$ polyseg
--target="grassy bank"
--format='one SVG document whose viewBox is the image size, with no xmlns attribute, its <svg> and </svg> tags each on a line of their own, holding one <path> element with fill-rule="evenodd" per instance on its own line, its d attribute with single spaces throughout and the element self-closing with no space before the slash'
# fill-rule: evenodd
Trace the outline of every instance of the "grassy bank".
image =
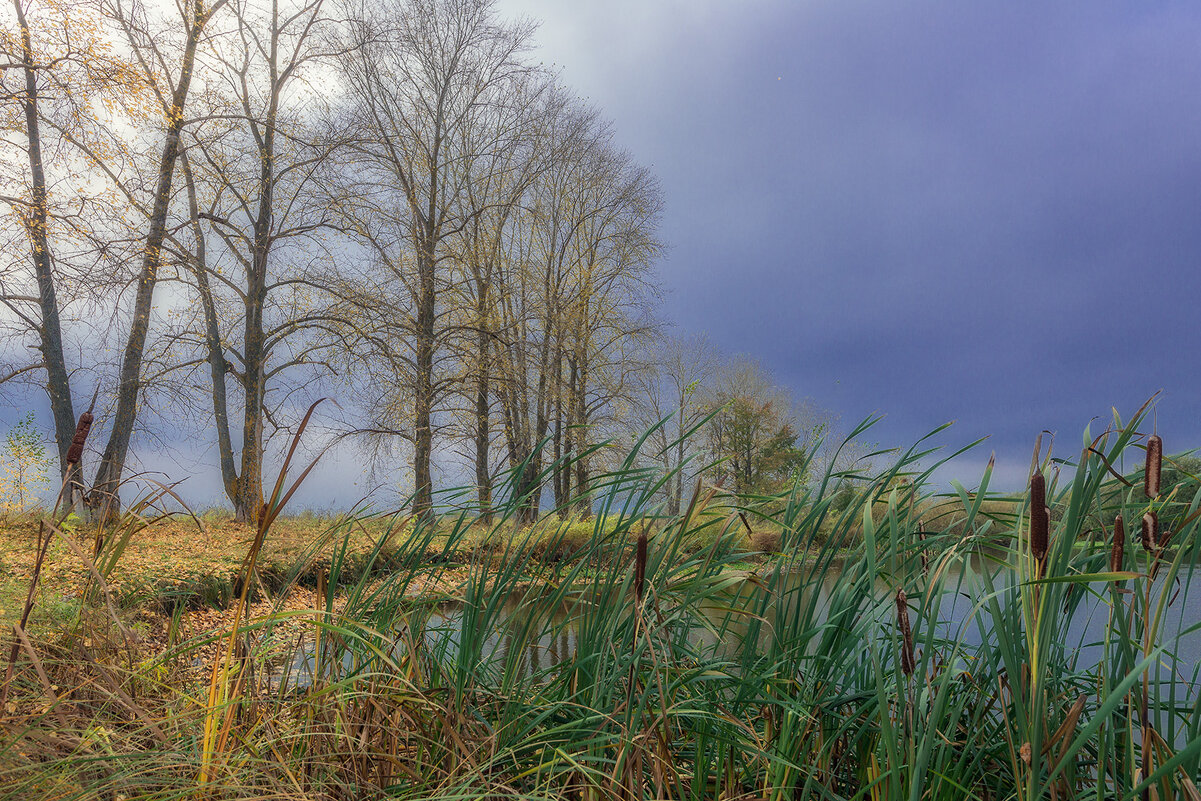
<svg viewBox="0 0 1201 801">
<path fill-rule="evenodd" d="M 0 759 L 0 795 L 53 798 L 727 798 L 983 799 L 1195 797 L 1201 746 L 1195 664 L 1177 656 L 1176 616 L 1189 599 L 1201 495 L 1146 498 L 1140 471 L 1119 479 L 1108 467 L 1140 447 L 1135 421 L 1109 432 L 1075 460 L 1041 463 L 1048 480 L 1045 538 L 1029 501 L 990 497 L 986 472 L 977 491 L 940 499 L 929 492 L 930 456 L 917 447 L 845 498 L 833 474 L 782 497 L 731 508 L 702 488 L 679 515 L 664 516 L 654 503 L 657 476 L 627 466 L 606 478 L 608 504 L 583 537 L 564 525 L 517 529 L 474 519 L 335 521 L 319 539 L 288 553 L 284 526 L 237 538 L 253 558 L 234 571 L 279 562 L 282 576 L 271 588 L 233 578 L 236 593 L 214 632 L 187 631 L 178 610 L 158 640 L 140 635 L 117 595 L 132 539 L 115 561 L 104 548 L 73 612 L 48 627 L 20 629 L 6 693 Z M 1099 642 L 1084 644 L 1071 616 L 1085 604 L 1102 603 L 1110 623 Z M 312 683 L 281 680 L 278 658 L 297 652 L 314 654 Z M 437 636 L 440 592 L 458 597 L 462 618 L 454 636 Z M 749 530 L 776 538 L 748 583 Z M 970 587 L 956 566 L 983 553 L 991 564 Z M 564 644 L 556 658 L 532 666 L 522 655 L 546 642 Z M 1150 512 L 1161 517 L 1145 549 L 1137 523 Z M 1112 548 L 1117 514 L 1128 523 L 1120 555 Z M 971 611 L 952 620 L 949 608 L 967 595 Z"/>
<path fill-rule="evenodd" d="M 137 612 L 170 614 L 180 605 L 189 610 L 227 609 L 237 597 L 244 559 L 256 533 L 252 525 L 235 521 L 226 513 L 212 511 L 197 516 L 181 513 L 160 518 L 130 537 L 106 582 L 119 608 Z M 357 583 L 367 571 L 386 572 L 412 557 L 407 544 L 415 535 L 415 526 L 405 513 L 280 517 L 273 524 L 258 556 L 252 599 L 317 587 L 337 557 L 339 589 Z M 532 526 L 520 526 L 509 520 L 487 525 L 474 520 L 465 526 L 458 517 L 440 519 L 433 527 L 420 560 L 425 568 L 446 565 L 438 574 L 462 575 L 463 567 L 481 559 L 500 562 L 511 544 L 519 540 L 531 558 L 528 568 L 555 566 L 580 557 L 593 539 L 631 525 L 619 516 L 598 519 L 550 514 Z M 0 521 L 0 623 L 6 627 L 18 621 L 37 557 L 39 528 L 55 520 L 43 512 Z M 65 620 L 77 611 L 90 576 L 73 549 L 61 538 L 53 538 L 42 564 L 33 630 L 52 620 Z M 723 550 L 744 552 L 747 559 L 761 561 L 776 554 L 781 539 L 778 527 L 758 519 L 759 531 L 741 526 L 723 532 Z M 69 523 L 64 532 L 88 554 L 95 551 L 95 528 Z M 709 548 L 718 529 L 705 526 L 706 536 L 695 537 L 691 549 Z M 652 531 L 663 524 L 656 516 L 645 516 L 635 527 Z M 723 508 L 719 514 L 727 517 L 733 510 Z"/>
</svg>

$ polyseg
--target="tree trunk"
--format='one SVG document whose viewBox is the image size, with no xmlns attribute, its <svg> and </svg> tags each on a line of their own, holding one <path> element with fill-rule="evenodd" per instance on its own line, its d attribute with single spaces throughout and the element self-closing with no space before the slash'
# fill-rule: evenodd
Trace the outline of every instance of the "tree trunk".
<svg viewBox="0 0 1201 801">
<path fill-rule="evenodd" d="M 578 380 L 578 373 L 577 360 L 572 356 L 568 356 L 568 385 L 566 394 L 567 402 L 563 414 L 566 426 L 564 445 L 563 494 L 565 503 L 571 504 L 575 501 L 572 497 L 572 479 L 575 468 L 575 459 L 579 457 L 575 450 L 575 427 L 579 422 L 575 417 L 574 403 L 576 387 Z"/>
<path fill-rule="evenodd" d="M 533 450 L 537 443 L 529 429 L 527 398 L 520 398 L 517 375 L 512 372 L 506 376 L 501 395 L 509 462 L 512 472 L 511 485 L 511 507 L 518 522 L 528 524 L 536 521 L 539 499 L 535 487 L 540 469 L 539 454 Z M 526 499 L 527 493 L 534 496 Z"/>
<path fill-rule="evenodd" d="M 541 477 L 545 439 L 549 429 L 550 417 L 550 407 L 544 357 L 543 362 L 544 367 L 539 382 L 536 399 L 536 417 L 533 435 L 528 439 L 531 454 L 528 459 L 526 469 L 522 478 L 519 494 L 526 497 L 523 512 L 524 522 L 531 525 L 536 522 L 539 513 L 543 486 Z"/>
<path fill-rule="evenodd" d="M 419 287 L 415 356 L 416 367 L 414 402 L 414 469 L 416 486 L 413 507 L 414 515 L 425 516 L 432 512 L 432 491 L 431 468 L 432 439 L 433 371 L 435 313 L 435 255 L 433 251 L 434 236 L 429 232 L 419 241 L 417 262 Z"/>
<path fill-rule="evenodd" d="M 552 438 L 553 473 L 552 477 L 554 506 L 560 518 L 567 516 L 566 501 L 563 489 L 563 475 L 568 469 L 563 461 L 563 441 L 562 404 L 556 400 L 553 417 Z"/>
<path fill-rule="evenodd" d="M 501 398 L 501 408 L 503 420 L 507 453 L 510 466 L 513 470 L 521 463 L 518 453 L 515 402 L 508 382 L 502 384 L 502 390 L 499 394 Z"/>
<path fill-rule="evenodd" d="M 669 514 L 678 516 L 682 507 L 683 479 L 683 464 L 685 449 L 683 440 L 685 431 L 685 392 L 680 390 L 678 396 L 679 403 L 677 415 L 676 470 L 673 483 L 675 491 L 669 492 Z"/>
<path fill-rule="evenodd" d="M 552 434 L 554 467 L 553 474 L 554 506 L 560 517 L 564 517 L 568 514 L 565 476 L 570 473 L 570 466 L 563 461 L 564 447 L 563 443 L 564 433 L 563 417 L 564 409 L 562 387 L 562 348 L 560 344 L 556 349 L 553 365 L 552 397 L 553 407 L 553 427 Z"/>
<path fill-rule="evenodd" d="M 265 344 L 262 324 L 265 289 L 265 265 L 260 264 L 260 253 L 255 253 L 254 273 L 247 293 L 244 354 L 244 385 L 245 403 L 243 417 L 243 435 L 240 472 L 235 503 L 235 518 L 240 521 L 257 523 L 263 503 L 262 472 L 263 437 L 263 407 L 265 387 Z"/>
<path fill-rule="evenodd" d="M 226 383 L 228 368 L 221 343 L 219 323 L 208 277 L 206 242 L 200 223 L 198 201 L 186 151 L 180 153 L 180 163 L 188 191 L 190 212 L 196 243 L 195 259 L 192 266 L 197 282 L 205 326 L 204 333 L 206 350 L 212 384 L 212 396 L 219 457 L 223 486 L 228 499 L 236 506 L 238 497 L 238 477 L 235 466 L 229 422 Z"/>
<path fill-rule="evenodd" d="M 48 241 L 48 197 L 41 148 L 36 71 L 29 29 L 20 0 L 13 1 L 21 36 L 22 60 L 26 89 L 23 105 L 25 115 L 32 194 L 29 211 L 24 221 L 30 240 L 33 262 L 39 293 L 41 324 L 38 331 L 42 356 L 47 376 L 46 388 L 54 421 L 61 477 L 71 488 L 66 502 L 83 493 L 80 465 L 69 465 L 66 457 L 73 438 L 76 424 L 68 373 L 65 363 L 60 320 Z"/>
<path fill-rule="evenodd" d="M 137 286 L 131 326 L 122 358 L 115 411 L 109 438 L 98 470 L 89 502 L 103 519 L 119 508 L 118 491 L 136 417 L 140 386 L 140 371 L 148 330 L 154 290 L 161 261 L 175 165 L 180 152 L 180 134 L 184 121 L 183 113 L 193 71 L 196 50 L 202 29 L 212 11 L 205 12 L 201 3 L 194 6 L 192 23 L 189 28 L 179 78 L 173 94 L 146 240 L 141 271 Z M 213 5 L 213 11 L 223 3 L 219 2 Z"/>
<path fill-rule="evenodd" d="M 576 408 L 576 459 L 575 464 L 576 476 L 577 507 L 584 519 L 590 518 L 592 510 L 591 499 L 588 489 L 588 462 L 586 451 L 587 419 L 586 396 L 587 366 L 582 364 L 579 369 L 579 378 L 575 396 Z"/>
<path fill-rule="evenodd" d="M 524 525 L 532 525 L 537 522 L 542 486 L 538 479 L 541 471 L 541 451 L 540 449 L 527 456 L 525 460 L 525 467 L 521 474 L 516 491 L 518 497 L 522 499 L 518 506 L 518 518 Z"/>
<path fill-rule="evenodd" d="M 267 297 L 268 262 L 272 239 L 272 217 L 275 185 L 274 176 L 274 141 L 279 83 L 273 74 L 274 93 L 259 139 L 260 177 L 258 206 L 254 223 L 254 235 L 245 306 L 244 360 L 244 407 L 241 470 L 238 482 L 238 496 L 235 502 L 235 515 L 237 520 L 257 524 L 263 509 L 263 480 L 262 476 L 265 387 L 268 354 L 263 320 Z"/>
<path fill-rule="evenodd" d="M 489 464 L 490 432 L 490 412 L 489 401 L 490 383 L 489 336 L 483 325 L 484 317 L 481 313 L 477 343 L 479 360 L 475 409 L 476 424 L 475 439 L 475 467 L 480 520 L 486 525 L 490 525 L 493 519 L 492 504 L 492 482 Z M 482 308 L 486 302 L 483 297 L 480 302 Z"/>
</svg>

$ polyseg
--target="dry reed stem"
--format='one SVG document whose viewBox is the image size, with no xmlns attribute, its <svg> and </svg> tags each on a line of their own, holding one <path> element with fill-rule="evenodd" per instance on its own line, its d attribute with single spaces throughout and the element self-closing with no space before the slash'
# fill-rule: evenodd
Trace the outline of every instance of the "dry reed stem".
<svg viewBox="0 0 1201 801">
<path fill-rule="evenodd" d="M 14 625 L 14 631 L 20 643 L 28 655 L 42 686 L 47 700 L 48 708 L 53 710 L 61 726 L 66 729 L 69 725 L 63 709 L 60 704 L 60 700 L 39 656 L 27 636 L 24 628 L 19 625 Z"/>
<path fill-rule="evenodd" d="M 15 663 L 21 647 L 18 631 L 27 625 L 34 601 L 37 586 L 46 554 L 53 534 L 45 533 L 45 523 L 39 523 L 38 548 L 27 594 L 19 624 L 14 626 L 13 633 L 14 639 L 11 648 L 3 685 L 0 689 L 0 716 L 4 713 L 15 668 Z"/>
<path fill-rule="evenodd" d="M 236 709 L 233 703 L 242 695 L 245 670 L 238 669 L 231 687 L 230 677 L 235 671 L 235 661 L 245 661 L 234 653 L 243 614 L 247 611 L 249 591 L 264 542 L 273 522 L 328 448 L 322 449 L 285 491 L 285 484 L 294 455 L 315 410 L 325 399 L 321 398 L 311 405 L 298 426 L 284 459 L 269 500 L 263 502 L 257 522 L 256 534 L 243 561 L 240 573 L 242 587 L 234 605 L 233 620 L 222 651 L 214 661 L 210 675 L 203 738 L 201 765 L 197 775 L 195 796 L 199 799 L 209 797 L 208 783 L 222 765 L 233 728 Z"/>
</svg>

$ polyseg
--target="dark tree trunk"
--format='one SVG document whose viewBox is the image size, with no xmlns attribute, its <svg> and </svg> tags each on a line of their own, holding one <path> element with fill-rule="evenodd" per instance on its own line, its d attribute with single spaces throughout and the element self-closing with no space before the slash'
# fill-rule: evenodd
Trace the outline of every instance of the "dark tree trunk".
<svg viewBox="0 0 1201 801">
<path fill-rule="evenodd" d="M 553 405 L 553 422 L 552 435 L 554 467 L 553 474 L 554 506 L 561 518 L 568 514 L 565 476 L 570 473 L 570 466 L 563 461 L 564 447 L 564 426 L 563 422 L 564 408 L 562 392 L 562 349 L 560 345 L 557 349 L 553 365 L 552 397 Z"/>
<path fill-rule="evenodd" d="M 187 186 L 191 218 L 196 242 L 196 248 L 193 266 L 205 324 L 204 337 L 212 384 L 212 396 L 219 457 L 223 487 L 230 502 L 236 505 L 238 490 L 238 480 L 233 452 L 229 422 L 226 383 L 228 368 L 221 342 L 219 323 L 208 277 L 206 242 L 199 220 L 199 207 L 186 151 L 181 153 L 180 163 Z"/>
<path fill-rule="evenodd" d="M 685 450 L 683 438 L 686 429 L 684 417 L 685 413 L 685 392 L 681 390 L 678 396 L 679 403 L 677 413 L 676 473 L 673 482 L 674 486 L 673 491 L 669 492 L 669 514 L 678 516 L 682 507 L 683 479 L 683 463 Z"/>
<path fill-rule="evenodd" d="M 536 417 L 533 435 L 528 439 L 532 454 L 528 461 L 527 468 L 523 477 L 520 493 L 526 497 L 523 518 L 528 525 L 536 522 L 540 508 L 543 485 L 541 477 L 543 461 L 543 449 L 550 422 L 550 401 L 547 392 L 546 358 L 544 354 L 536 399 Z"/>
<path fill-rule="evenodd" d="M 574 460 L 578 455 L 575 450 L 575 427 L 578 423 L 575 417 L 574 401 L 578 374 L 577 362 L 573 355 L 568 357 L 568 385 L 566 393 L 566 403 L 562 412 L 566 428 L 564 439 L 563 493 L 565 502 L 569 504 L 573 503 L 572 492 L 572 480 L 575 467 Z"/>
<path fill-rule="evenodd" d="M 258 207 L 254 223 L 253 249 L 245 303 L 244 368 L 243 380 L 245 397 L 241 467 L 235 504 L 235 515 L 238 520 L 257 524 L 263 507 L 263 479 L 262 475 L 265 391 L 268 352 L 264 327 L 264 314 L 267 296 L 268 262 L 272 240 L 272 219 L 274 196 L 274 142 L 277 93 L 273 98 L 260 134 L 256 131 L 260 161 L 260 190 Z M 273 74 L 273 85 L 278 94 L 280 84 Z"/>
<path fill-rule="evenodd" d="M 563 475 L 568 469 L 563 462 L 563 429 L 560 403 L 556 403 L 553 417 L 552 436 L 553 470 L 552 478 L 554 505 L 556 510 L 561 518 L 567 516 L 567 510 L 564 505 L 566 501 L 563 490 Z"/>
<path fill-rule="evenodd" d="M 520 462 L 518 454 L 517 433 L 515 415 L 515 405 L 509 384 L 504 384 L 505 390 L 500 393 L 502 401 L 501 405 L 505 434 L 506 449 L 510 466 L 515 469 Z"/>
<path fill-rule="evenodd" d="M 590 517 L 592 512 L 591 499 L 588 489 L 588 460 L 586 455 L 587 417 L 586 396 L 587 366 L 581 363 L 578 374 L 578 383 L 575 389 L 576 419 L 576 454 L 575 465 L 576 478 L 577 508 L 582 516 L 586 519 Z"/>
<path fill-rule="evenodd" d="M 122 358 L 115 411 L 109 438 L 96 477 L 89 502 L 103 518 L 119 508 L 118 491 L 136 417 L 140 388 L 140 371 L 148 331 L 153 295 L 161 262 L 175 166 L 180 152 L 180 134 L 184 121 L 184 108 L 191 81 L 198 41 L 207 18 L 224 2 L 218 2 L 207 13 L 200 2 L 196 4 L 188 33 L 178 82 L 173 92 L 171 105 L 144 250 L 141 271 L 137 286 L 131 326 Z"/>
<path fill-rule="evenodd" d="M 478 370 L 475 409 L 476 426 L 475 437 L 475 468 L 480 520 L 487 525 L 491 524 L 493 516 L 492 509 L 492 481 L 489 465 L 490 433 L 490 408 L 489 404 L 490 382 L 490 345 L 488 332 L 484 328 L 485 313 L 487 301 L 486 287 L 481 290 L 478 319 L 480 326 L 477 339 L 478 359 Z"/>
<path fill-rule="evenodd" d="M 431 467 L 432 442 L 433 370 L 435 315 L 435 255 L 433 251 L 434 236 L 428 231 L 418 246 L 417 262 L 419 289 L 415 351 L 416 368 L 414 402 L 414 455 L 415 491 L 413 510 L 416 515 L 428 515 L 432 510 L 432 490 Z"/>
<path fill-rule="evenodd" d="M 25 116 L 32 192 L 29 211 L 24 220 L 30 243 L 39 296 L 41 320 L 39 329 L 40 349 L 47 376 L 46 386 L 54 422 L 61 477 L 71 488 L 66 500 L 68 504 L 83 491 L 79 464 L 71 465 L 67 463 L 67 453 L 73 438 L 76 424 L 68 373 L 65 363 L 60 319 L 48 240 L 48 199 L 41 148 L 37 79 L 30 32 L 20 0 L 12 0 L 21 36 L 22 62 L 26 89 L 22 105 Z"/>
<path fill-rule="evenodd" d="M 263 408 L 265 389 L 265 339 L 263 329 L 263 319 L 265 295 L 265 253 L 256 245 L 251 278 L 246 300 L 243 385 L 245 397 L 242 431 L 241 469 L 237 487 L 238 491 L 235 501 L 235 515 L 238 520 L 257 523 L 263 502 L 262 459 L 263 447 Z"/>
<path fill-rule="evenodd" d="M 523 524 L 530 525 L 537 523 L 542 485 L 538 479 L 541 471 L 541 454 L 540 450 L 529 455 L 525 461 L 525 467 L 521 475 L 517 490 L 517 496 L 523 499 L 518 508 L 518 518 Z"/>
</svg>

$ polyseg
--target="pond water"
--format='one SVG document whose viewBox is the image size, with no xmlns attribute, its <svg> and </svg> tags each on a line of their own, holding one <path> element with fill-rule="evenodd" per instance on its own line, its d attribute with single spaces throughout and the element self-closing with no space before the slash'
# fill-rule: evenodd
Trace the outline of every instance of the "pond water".
<svg viewBox="0 0 1201 801">
<path fill-rule="evenodd" d="M 530 595 L 512 596 L 497 615 L 498 623 L 484 638 L 483 654 L 499 663 L 509 662 L 518 672 L 536 674 L 572 658 L 578 648 L 578 630 L 572 609 L 565 605 L 548 610 L 540 603 L 543 620 L 529 621 Z M 910 598 L 911 620 L 920 643 L 922 627 L 934 625 L 938 639 L 960 642 L 968 653 L 981 644 L 983 634 L 979 619 L 987 624 L 988 616 L 981 613 L 981 601 L 987 596 L 990 575 L 995 589 L 1006 585 L 1013 578 L 986 556 L 978 555 L 946 565 L 940 585 L 945 589 L 940 597 L 936 621 L 919 611 L 920 599 Z M 1185 568 L 1171 590 L 1172 602 L 1166 609 L 1160 640 L 1172 655 L 1160 662 L 1160 681 L 1177 683 L 1186 698 L 1195 693 L 1201 657 L 1201 631 L 1178 637 L 1178 633 L 1201 620 L 1201 592 L 1189 592 L 1190 577 Z M 733 661 L 749 634 L 746 611 L 762 601 L 763 580 L 749 578 L 728 594 L 726 603 L 701 606 L 702 623 L 687 633 L 691 642 Z M 1066 626 L 1065 648 L 1075 656 L 1078 670 L 1094 668 L 1102 655 L 1102 640 L 1110 634 L 1112 597 L 1107 584 L 1099 582 L 1072 590 L 1084 594 Z M 465 614 L 461 603 L 444 603 L 431 610 L 424 624 L 424 645 L 450 658 L 457 653 L 463 634 Z M 789 604 L 815 603 L 819 616 L 825 614 L 844 565 L 834 563 L 824 571 L 820 581 L 804 575 L 780 574 L 785 586 L 776 593 Z M 875 603 L 866 605 L 869 613 L 878 615 L 882 639 L 893 624 L 895 587 L 878 580 Z M 305 686 L 311 681 L 314 661 L 311 649 L 299 651 L 285 670 L 289 686 Z M 1165 586 L 1162 576 L 1153 584 L 1152 595 L 1157 598 Z M 770 636 L 767 626 L 760 628 L 759 639 Z M 1142 588 L 1142 582 L 1127 581 L 1124 586 Z"/>
</svg>

